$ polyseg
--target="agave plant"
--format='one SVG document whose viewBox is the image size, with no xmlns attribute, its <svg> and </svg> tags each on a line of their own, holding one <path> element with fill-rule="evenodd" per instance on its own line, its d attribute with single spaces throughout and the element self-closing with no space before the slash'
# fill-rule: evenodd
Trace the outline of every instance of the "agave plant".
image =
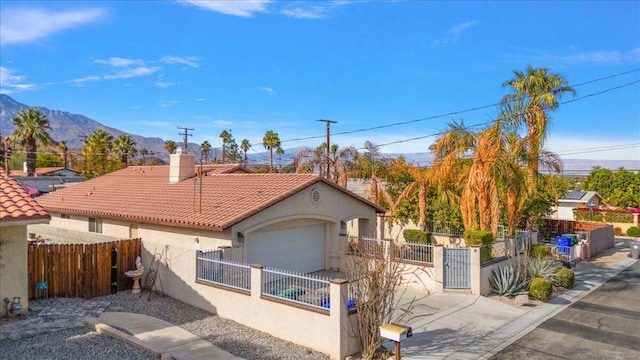
<svg viewBox="0 0 640 360">
<path fill-rule="evenodd" d="M 527 267 L 527 274 L 529 279 L 538 278 L 542 278 L 550 280 L 555 283 L 556 274 L 559 268 L 556 264 L 552 262 L 547 259 L 537 258 L 530 258 Z"/>
<path fill-rule="evenodd" d="M 527 289 L 529 281 L 522 277 L 519 269 L 517 269 L 512 266 L 506 266 L 492 271 L 492 276 L 490 279 L 492 290 L 499 295 L 511 297 L 528 293 Z"/>
</svg>

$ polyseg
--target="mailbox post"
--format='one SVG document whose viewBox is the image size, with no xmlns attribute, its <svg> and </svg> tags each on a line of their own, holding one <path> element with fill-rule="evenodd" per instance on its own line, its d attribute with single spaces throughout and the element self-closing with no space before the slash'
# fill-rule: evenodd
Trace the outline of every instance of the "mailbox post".
<svg viewBox="0 0 640 360">
<path fill-rule="evenodd" d="M 395 360 L 401 360 L 401 350 L 400 343 L 407 338 L 412 337 L 412 328 L 407 326 L 403 326 L 394 324 L 384 324 L 379 326 L 380 336 L 386 339 L 390 340 L 394 342 L 394 346 Z"/>
</svg>

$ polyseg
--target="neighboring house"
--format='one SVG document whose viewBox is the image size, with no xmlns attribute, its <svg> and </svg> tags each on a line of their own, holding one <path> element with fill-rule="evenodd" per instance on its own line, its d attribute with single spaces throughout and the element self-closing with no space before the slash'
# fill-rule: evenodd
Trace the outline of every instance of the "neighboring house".
<svg viewBox="0 0 640 360">
<path fill-rule="evenodd" d="M 0 170 L 0 301 L 6 298 L 11 300 L 15 297 L 20 297 L 24 312 L 28 312 L 28 285 L 27 248 L 28 244 L 27 235 L 27 225 L 49 222 L 49 215 L 24 189 L 21 185 L 9 176 L 4 170 Z"/>
<path fill-rule="evenodd" d="M 75 185 L 86 180 L 86 178 L 80 173 L 73 170 L 62 167 L 43 167 L 39 168 L 36 168 L 36 174 L 32 177 L 27 176 L 26 168 L 22 171 L 14 170 L 10 170 L 10 176 L 22 184 L 37 189 L 41 193 L 48 193 L 56 190 L 62 188 Z"/>
<path fill-rule="evenodd" d="M 589 207 L 590 202 L 594 208 L 598 208 L 601 204 L 602 198 L 596 191 L 569 191 L 566 195 L 559 199 L 554 216 L 555 219 L 562 220 L 574 220 L 573 210 L 580 207 L 585 208 Z"/>
<path fill-rule="evenodd" d="M 369 235 L 375 232 L 377 214 L 385 210 L 326 179 L 313 174 L 248 174 L 243 168 L 226 165 L 208 165 L 203 167 L 203 176 L 197 176 L 200 166 L 194 164 L 193 154 L 171 154 L 170 166 L 133 166 L 38 198 L 39 203 L 52 214 L 50 227 L 76 231 L 98 233 L 117 238 L 143 238 L 143 261 L 146 267 L 154 254 L 160 254 L 167 271 L 161 274 L 165 293 L 194 305 L 194 299 L 185 299 L 185 287 L 193 289 L 195 285 L 195 251 L 227 248 L 227 258 L 246 263 L 259 264 L 306 273 L 326 269 L 339 270 L 343 267 L 346 244 L 346 223 L 354 224 L 354 235 Z"/>
</svg>

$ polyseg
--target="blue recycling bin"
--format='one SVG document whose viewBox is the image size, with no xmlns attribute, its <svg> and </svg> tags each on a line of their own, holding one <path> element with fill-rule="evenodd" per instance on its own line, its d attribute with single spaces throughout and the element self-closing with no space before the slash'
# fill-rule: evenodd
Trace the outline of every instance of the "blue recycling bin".
<svg viewBox="0 0 640 360">
<path fill-rule="evenodd" d="M 572 244 L 572 239 L 571 237 L 563 236 L 558 236 L 556 239 L 556 245 L 560 253 L 566 254 L 570 253 L 570 248 Z"/>
</svg>

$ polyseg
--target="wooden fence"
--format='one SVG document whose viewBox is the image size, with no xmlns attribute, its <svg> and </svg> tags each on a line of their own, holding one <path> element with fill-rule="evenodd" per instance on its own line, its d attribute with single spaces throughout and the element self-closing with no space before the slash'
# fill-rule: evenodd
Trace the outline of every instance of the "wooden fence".
<svg viewBox="0 0 640 360">
<path fill-rule="evenodd" d="M 135 268 L 136 257 L 141 255 L 141 239 L 132 239 L 93 244 L 29 244 L 28 249 L 28 266 L 29 298 L 56 297 L 68 297 L 89 298 L 106 295 L 132 287 L 133 281 L 125 276 L 124 272 Z"/>
<path fill-rule="evenodd" d="M 555 239 L 555 237 L 564 234 L 569 234 L 577 232 L 585 232 L 587 237 L 588 255 L 590 259 L 607 249 L 614 247 L 614 236 L 613 225 L 604 223 L 563 220 L 559 220 L 547 219 L 547 225 L 550 230 L 551 239 Z"/>
</svg>

